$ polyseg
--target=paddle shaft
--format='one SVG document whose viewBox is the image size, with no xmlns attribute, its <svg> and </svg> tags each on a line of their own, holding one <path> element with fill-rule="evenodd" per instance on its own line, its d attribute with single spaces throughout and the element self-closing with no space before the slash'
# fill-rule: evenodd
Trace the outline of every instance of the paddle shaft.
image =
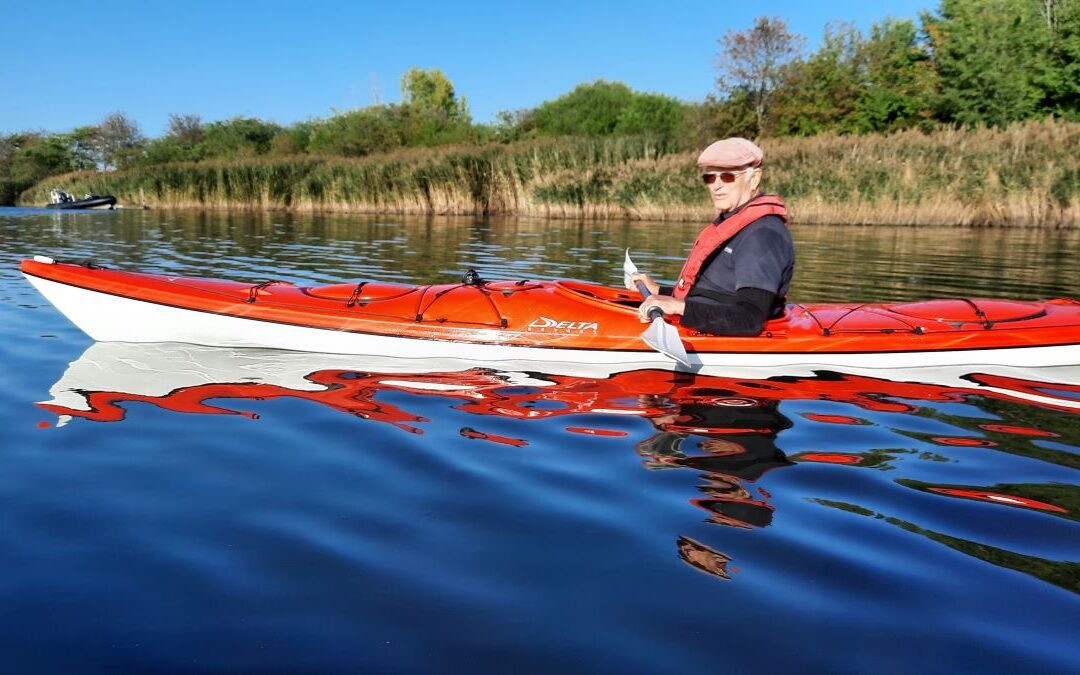
<svg viewBox="0 0 1080 675">
<path fill-rule="evenodd" d="M 640 280 L 635 283 L 638 289 L 643 298 L 643 300 L 648 298 L 651 294 L 648 287 Z M 663 311 L 658 307 L 653 306 L 646 315 L 651 319 L 663 318 Z"/>
</svg>

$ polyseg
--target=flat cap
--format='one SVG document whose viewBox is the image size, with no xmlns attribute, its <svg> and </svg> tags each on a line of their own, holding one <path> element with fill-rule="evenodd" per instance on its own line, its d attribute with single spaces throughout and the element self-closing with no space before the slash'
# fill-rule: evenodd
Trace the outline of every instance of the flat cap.
<svg viewBox="0 0 1080 675">
<path fill-rule="evenodd" d="M 708 166 L 726 168 L 738 168 L 750 166 L 756 167 L 761 165 L 763 160 L 763 152 L 756 144 L 744 138 L 738 137 L 731 137 L 711 143 L 698 157 L 697 164 L 702 167 Z"/>
</svg>

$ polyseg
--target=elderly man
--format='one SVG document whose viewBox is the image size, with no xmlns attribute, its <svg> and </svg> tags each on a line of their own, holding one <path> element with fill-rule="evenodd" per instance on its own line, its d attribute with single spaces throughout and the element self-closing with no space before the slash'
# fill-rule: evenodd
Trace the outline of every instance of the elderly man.
<svg viewBox="0 0 1080 675">
<path fill-rule="evenodd" d="M 645 323 L 649 309 L 656 306 L 668 315 L 680 315 L 682 325 L 704 333 L 739 336 L 753 336 L 761 333 L 767 320 L 782 315 L 794 268 L 795 257 L 792 239 L 786 224 L 787 214 L 781 198 L 760 193 L 763 153 L 757 145 L 743 138 L 728 138 L 709 145 L 698 158 L 704 182 L 718 215 L 698 236 L 674 288 L 661 288 L 649 275 L 637 274 L 631 279 L 630 288 L 639 280 L 644 282 L 652 294 L 640 305 L 640 316 Z"/>
</svg>

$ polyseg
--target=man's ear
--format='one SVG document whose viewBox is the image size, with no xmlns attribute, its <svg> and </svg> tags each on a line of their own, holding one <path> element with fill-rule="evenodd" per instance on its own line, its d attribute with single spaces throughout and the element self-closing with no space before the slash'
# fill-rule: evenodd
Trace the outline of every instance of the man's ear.
<svg viewBox="0 0 1080 675">
<path fill-rule="evenodd" d="M 762 170 L 759 168 L 753 171 L 751 179 L 751 187 L 752 191 L 757 191 L 760 185 L 762 176 Z"/>
</svg>

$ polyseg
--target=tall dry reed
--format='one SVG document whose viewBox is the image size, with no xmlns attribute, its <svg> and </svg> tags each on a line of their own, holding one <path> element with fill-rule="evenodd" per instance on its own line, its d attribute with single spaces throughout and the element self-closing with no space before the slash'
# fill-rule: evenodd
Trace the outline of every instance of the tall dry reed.
<svg viewBox="0 0 1080 675">
<path fill-rule="evenodd" d="M 513 214 L 526 216 L 700 220 L 711 216 L 707 195 L 701 186 L 693 152 L 671 152 L 664 145 L 644 138 L 587 139 L 564 138 L 495 145 L 409 150 L 357 159 L 303 157 L 160 165 L 113 173 L 84 172 L 51 178 L 22 194 L 22 203 L 43 203 L 53 185 L 74 193 L 114 194 L 123 204 L 170 208 L 284 209 L 288 210 L 425 214 Z M 944 129 L 928 133 L 913 130 L 884 135 L 765 139 L 762 143 L 767 159 L 764 187 L 787 198 L 795 221 L 846 224 L 877 224 L 1080 227 L 1080 124 L 1050 119 L 1004 128 Z"/>
</svg>

